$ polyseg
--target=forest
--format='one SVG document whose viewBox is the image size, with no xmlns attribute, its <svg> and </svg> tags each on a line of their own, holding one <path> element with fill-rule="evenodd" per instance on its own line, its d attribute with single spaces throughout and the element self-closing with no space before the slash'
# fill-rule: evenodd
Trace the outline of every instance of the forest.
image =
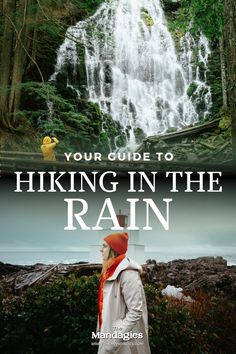
<svg viewBox="0 0 236 354">
<path fill-rule="evenodd" d="M 121 97 L 121 104 L 116 99 L 120 94 L 114 86 L 116 72 L 114 67 L 120 57 L 127 55 L 123 44 L 111 34 L 112 16 L 119 16 L 114 11 L 116 1 L 88 0 L 68 0 L 64 1 L 44 0 L 1 0 L 0 5 L 1 16 L 0 35 L 0 91 L 0 138 L 1 150 L 38 151 L 44 135 L 56 135 L 61 141 L 59 151 L 99 151 L 104 154 L 132 145 L 137 147 L 150 135 L 158 136 L 164 133 L 170 133 L 183 128 L 219 119 L 219 126 L 213 135 L 205 133 L 208 140 L 199 141 L 207 149 L 223 130 L 220 146 L 224 140 L 230 141 L 227 154 L 221 157 L 231 160 L 236 160 L 236 5 L 234 0 L 174 0 L 151 1 L 156 12 L 147 6 L 140 9 L 138 35 L 150 36 L 158 32 L 158 22 L 161 18 L 154 15 L 163 10 L 168 31 L 161 34 L 164 44 L 168 44 L 170 32 L 178 60 L 182 57 L 182 72 L 175 71 L 175 94 L 180 103 L 177 116 L 172 116 L 176 109 L 170 99 L 159 96 L 155 98 L 154 121 L 150 122 L 148 110 L 139 112 L 138 104 L 131 96 Z M 148 88 L 148 95 L 152 96 L 159 89 L 154 84 L 159 78 L 159 73 L 151 72 L 151 79 L 147 78 L 149 72 L 144 70 L 143 79 L 140 73 L 135 78 Z M 182 56 L 188 42 L 195 68 L 197 78 L 186 80 L 186 61 Z M 105 4 L 101 19 L 93 17 L 100 5 Z M 202 60 L 197 53 L 197 40 L 203 47 Z M 94 69 L 89 62 L 99 57 L 99 64 Z M 147 122 L 139 121 L 139 115 L 143 115 L 147 111 Z M 129 75 L 130 60 L 134 59 L 129 57 L 125 75 Z M 72 67 L 73 55 L 77 52 L 76 63 Z M 151 56 L 158 56 L 156 49 L 152 49 Z M 63 42 L 66 47 L 66 54 L 60 54 L 63 48 Z M 172 52 L 168 51 L 164 54 L 170 57 Z M 165 79 L 172 73 L 167 71 Z M 175 60 L 177 69 L 180 64 Z M 185 76 L 184 81 L 179 75 Z M 121 48 L 119 56 L 117 49 Z"/>
</svg>

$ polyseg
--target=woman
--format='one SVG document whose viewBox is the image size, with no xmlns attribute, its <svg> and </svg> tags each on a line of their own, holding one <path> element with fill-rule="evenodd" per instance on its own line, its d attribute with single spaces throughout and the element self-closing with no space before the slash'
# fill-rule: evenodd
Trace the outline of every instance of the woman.
<svg viewBox="0 0 236 354">
<path fill-rule="evenodd" d="M 98 295 L 98 319 L 99 345 L 98 354 L 124 354 L 128 353 L 143 354 L 150 354 L 148 339 L 147 309 L 145 296 L 140 276 L 142 269 L 139 265 L 129 260 L 125 255 L 128 245 L 128 233 L 119 233 L 109 235 L 104 238 L 104 243 L 102 249 L 103 264 Z"/>
</svg>

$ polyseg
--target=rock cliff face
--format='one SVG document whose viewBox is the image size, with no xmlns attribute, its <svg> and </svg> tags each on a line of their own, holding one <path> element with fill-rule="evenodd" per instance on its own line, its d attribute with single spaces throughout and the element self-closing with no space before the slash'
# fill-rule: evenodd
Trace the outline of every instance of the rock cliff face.
<svg viewBox="0 0 236 354">
<path fill-rule="evenodd" d="M 147 281 L 151 283 L 162 283 L 164 286 L 171 285 L 178 287 L 182 287 L 184 291 L 200 290 L 226 296 L 230 298 L 236 298 L 236 266 L 227 266 L 227 261 L 221 257 L 201 257 L 196 259 L 186 260 L 176 260 L 166 263 L 158 263 L 154 260 L 148 260 L 146 266 L 144 267 L 146 272 Z"/>
<path fill-rule="evenodd" d="M 159 284 L 163 287 L 170 285 L 183 288 L 184 292 L 199 290 L 217 295 L 222 295 L 231 299 L 236 298 L 236 266 L 227 266 L 227 261 L 221 257 L 200 257 L 200 258 L 185 260 L 180 259 L 171 261 L 167 263 L 158 263 L 154 260 L 149 260 L 143 265 L 144 273 L 144 282 L 157 285 Z M 68 276 L 69 274 L 74 272 L 77 276 L 86 275 L 91 275 L 95 272 L 101 272 L 101 265 L 95 264 L 81 264 L 65 265 L 61 264 L 55 265 L 46 265 L 38 264 L 31 266 L 19 266 L 0 263 L 0 289 L 3 291 L 17 293 L 37 283 L 40 283 L 48 285 L 60 277 Z"/>
<path fill-rule="evenodd" d="M 27 270 L 33 267 L 34 266 L 26 266 L 14 265 L 1 262 L 0 263 L 0 280 L 1 278 L 1 277 L 7 275 L 15 273 L 21 270 Z"/>
</svg>

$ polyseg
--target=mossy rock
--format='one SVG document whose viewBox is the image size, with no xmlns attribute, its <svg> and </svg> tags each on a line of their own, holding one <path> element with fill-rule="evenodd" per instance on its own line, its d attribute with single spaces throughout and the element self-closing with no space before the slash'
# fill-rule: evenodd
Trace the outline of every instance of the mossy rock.
<svg viewBox="0 0 236 354">
<path fill-rule="evenodd" d="M 108 137 L 106 132 L 101 132 L 99 136 L 99 138 L 100 142 L 105 141 L 107 141 Z"/>
<path fill-rule="evenodd" d="M 175 133 L 177 130 L 177 128 L 175 127 L 169 127 L 166 132 L 167 133 Z"/>
<path fill-rule="evenodd" d="M 145 8 L 142 8 L 141 11 L 141 17 L 144 22 L 145 23 L 147 27 L 152 27 L 154 25 L 154 21 L 150 14 L 149 13 Z"/>
<path fill-rule="evenodd" d="M 134 133 L 137 143 L 142 143 L 142 142 L 145 137 L 145 135 L 142 129 L 140 128 L 135 128 L 134 131 Z"/>
<path fill-rule="evenodd" d="M 193 81 L 189 86 L 187 90 L 187 95 L 190 97 L 193 95 L 197 88 L 197 84 Z"/>
<path fill-rule="evenodd" d="M 230 129 L 231 125 L 231 120 L 229 116 L 223 116 L 220 121 L 219 124 L 219 128 L 222 130 L 226 130 Z"/>
<path fill-rule="evenodd" d="M 155 140 L 151 141 L 148 141 L 151 143 L 150 150 L 152 151 L 165 152 L 169 149 L 169 145 L 159 137 L 158 136 Z"/>
<path fill-rule="evenodd" d="M 123 132 L 118 136 L 116 138 L 116 147 L 121 148 L 125 146 L 127 141 L 125 132 Z"/>
</svg>

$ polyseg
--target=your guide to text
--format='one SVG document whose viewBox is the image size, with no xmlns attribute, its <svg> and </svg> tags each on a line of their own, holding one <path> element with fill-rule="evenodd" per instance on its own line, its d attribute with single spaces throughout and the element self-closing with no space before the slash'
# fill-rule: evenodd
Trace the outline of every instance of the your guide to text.
<svg viewBox="0 0 236 354">
<path fill-rule="evenodd" d="M 140 153 L 136 152 L 130 152 L 118 153 L 112 152 L 107 155 L 107 159 L 110 161 L 141 161 L 139 160 L 146 161 L 151 161 L 151 157 L 149 152 Z M 70 152 L 71 153 L 64 153 L 65 158 L 68 162 L 72 160 L 77 161 L 82 161 L 80 160 L 89 161 L 102 161 L 103 159 L 102 154 L 98 152 L 93 152 L 86 153 L 88 152 L 82 153 L 78 152 L 74 153 Z M 155 154 L 155 158 L 154 160 L 160 161 L 164 160 L 165 161 L 169 161 L 173 160 L 174 156 L 171 152 L 165 152 L 167 153 L 160 152 L 156 152 Z"/>
</svg>

